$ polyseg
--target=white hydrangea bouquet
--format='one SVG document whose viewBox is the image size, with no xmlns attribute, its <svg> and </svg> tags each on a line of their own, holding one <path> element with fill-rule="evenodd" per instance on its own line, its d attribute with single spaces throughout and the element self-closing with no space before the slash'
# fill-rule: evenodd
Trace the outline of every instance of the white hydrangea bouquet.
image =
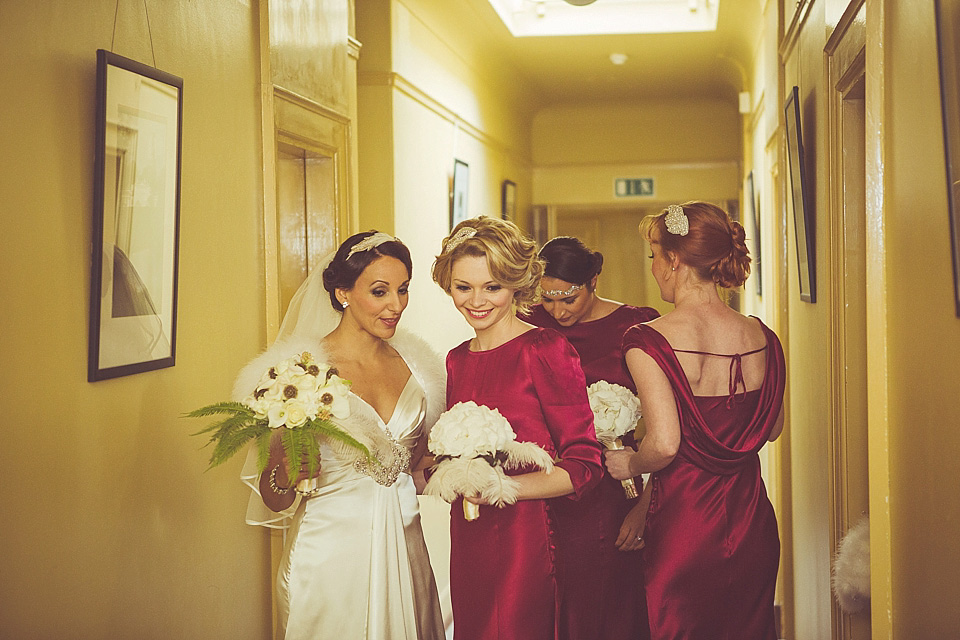
<svg viewBox="0 0 960 640">
<path fill-rule="evenodd" d="M 270 436 L 282 427 L 281 438 L 289 466 L 288 475 L 293 478 L 302 459 L 308 459 L 310 476 L 316 471 L 321 440 L 339 451 L 351 451 L 362 459 L 376 461 L 366 446 L 334 423 L 334 419 L 344 420 L 350 415 L 349 393 L 350 383 L 339 377 L 336 369 L 315 361 L 309 352 L 303 352 L 279 362 L 264 372 L 252 393 L 241 402 L 222 402 L 204 406 L 185 415 L 191 417 L 227 416 L 195 434 L 211 433 L 209 444 L 215 444 L 208 468 L 222 464 L 252 441 L 257 442 L 258 466 L 261 473 L 268 463 Z M 313 487 L 310 480 L 304 480 L 296 487 L 299 492 L 309 494 Z"/>
<path fill-rule="evenodd" d="M 597 439 L 602 445 L 611 450 L 620 450 L 624 448 L 621 439 L 624 435 L 633 431 L 642 415 L 640 400 L 628 388 L 602 380 L 600 380 L 588 386 L 587 395 L 593 413 Z M 627 498 L 636 498 L 638 494 L 634 479 L 621 480 Z"/>
<path fill-rule="evenodd" d="M 516 502 L 520 484 L 508 475 L 504 471 L 532 465 L 549 473 L 553 468 L 553 461 L 550 455 L 538 445 L 528 442 L 516 442 L 516 435 L 508 421 L 495 409 L 468 401 L 458 403 L 442 414 L 431 430 L 427 447 L 436 456 L 437 462 L 434 472 L 424 489 L 424 493 L 438 496 L 448 503 L 463 495 L 478 495 L 491 504 L 499 507 Z M 469 522 L 479 517 L 479 506 L 464 499 L 463 506 L 465 517 Z"/>
</svg>

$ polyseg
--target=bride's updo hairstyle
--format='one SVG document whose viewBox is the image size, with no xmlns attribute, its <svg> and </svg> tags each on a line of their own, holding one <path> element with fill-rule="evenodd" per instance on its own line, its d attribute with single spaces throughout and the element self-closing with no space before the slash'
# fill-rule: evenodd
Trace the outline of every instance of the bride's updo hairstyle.
<svg viewBox="0 0 960 640">
<path fill-rule="evenodd" d="M 451 288 L 453 262 L 462 257 L 485 257 L 492 277 L 501 286 L 515 290 L 514 299 L 518 311 L 526 314 L 537 298 L 537 289 L 544 270 L 544 263 L 537 255 L 535 242 L 523 234 L 514 223 L 496 218 L 482 216 L 461 221 L 444 240 L 441 254 L 437 256 L 432 269 L 433 280 L 449 295 Z"/>
<path fill-rule="evenodd" d="M 701 279 L 713 282 L 723 288 L 730 289 L 742 286 L 750 272 L 750 257 L 745 241 L 745 233 L 741 224 L 731 219 L 724 209 L 710 203 L 695 201 L 679 205 L 672 205 L 659 214 L 648 216 L 641 221 L 640 232 L 649 241 L 657 241 L 665 252 L 676 254 L 681 262 L 693 268 Z M 686 234 L 681 233 L 683 221 L 678 211 L 678 220 L 672 221 L 667 219 L 671 209 L 682 209 L 682 213 L 686 218 L 688 230 Z"/>
<path fill-rule="evenodd" d="M 368 248 L 350 252 L 355 246 L 379 233 L 375 231 L 367 231 L 350 236 L 340 246 L 331 262 L 324 270 L 322 275 L 324 289 L 328 292 L 333 308 L 342 312 L 343 308 L 335 293 L 337 289 L 348 290 L 352 289 L 362 272 L 373 262 L 380 257 L 387 256 L 395 258 L 405 265 L 409 277 L 412 277 L 412 262 L 408 248 L 396 238 L 388 239 L 384 233 L 374 240 L 386 239 Z"/>
<path fill-rule="evenodd" d="M 546 263 L 544 275 L 577 285 L 585 285 L 601 272 L 603 263 L 603 256 L 600 252 L 590 250 L 577 238 L 569 236 L 558 236 L 547 242 L 539 251 L 539 255 Z"/>
</svg>

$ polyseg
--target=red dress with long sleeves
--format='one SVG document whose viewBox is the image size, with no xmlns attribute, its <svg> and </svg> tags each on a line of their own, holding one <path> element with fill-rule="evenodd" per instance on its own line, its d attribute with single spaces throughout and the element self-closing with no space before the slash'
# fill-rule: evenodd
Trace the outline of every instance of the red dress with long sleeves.
<svg viewBox="0 0 960 640">
<path fill-rule="evenodd" d="M 627 514 L 637 501 L 626 499 L 621 483 L 605 473 L 599 484 L 579 501 L 558 502 L 553 506 L 557 522 L 559 583 L 561 587 L 561 638 L 568 640 L 645 640 L 649 637 L 643 583 L 643 550 L 622 553 L 615 545 L 622 524 Z M 621 351 L 622 338 L 629 327 L 657 318 L 660 312 L 652 308 L 623 305 L 601 319 L 563 327 L 538 304 L 525 319 L 533 324 L 558 329 L 577 351 L 588 385 L 600 380 L 623 386 L 637 393 Z M 641 481 L 636 478 L 638 491 L 642 490 Z"/>
<path fill-rule="evenodd" d="M 464 519 L 459 499 L 451 508 L 451 589 L 455 640 L 556 640 L 558 597 L 555 567 L 555 529 L 548 500 L 525 500 L 503 507 L 481 506 L 479 519 L 469 522 Z M 575 492 L 565 500 L 576 499 L 599 480 L 601 473 L 601 449 L 596 440 L 583 374 L 575 351 L 558 332 L 535 328 L 496 348 L 478 352 L 469 351 L 469 340 L 455 348 L 447 356 L 447 407 L 469 400 L 498 410 L 509 421 L 519 441 L 535 442 L 560 461 L 556 464 L 568 472 Z"/>
<path fill-rule="evenodd" d="M 739 361 L 748 354 L 704 354 L 731 359 L 731 393 L 726 396 L 695 396 L 670 344 L 657 330 L 645 325 L 633 326 L 624 337 L 623 351 L 640 348 L 657 362 L 672 384 L 680 419 L 681 441 L 676 458 L 665 468 L 651 475 L 652 495 L 646 527 L 646 593 L 651 634 L 655 640 L 775 640 L 774 595 L 779 559 L 779 541 L 776 518 L 761 477 L 758 451 L 766 443 L 780 413 L 785 383 L 785 363 L 778 336 L 761 323 L 766 339 L 766 373 L 760 389 L 739 392 L 735 385 L 743 382 Z"/>
</svg>

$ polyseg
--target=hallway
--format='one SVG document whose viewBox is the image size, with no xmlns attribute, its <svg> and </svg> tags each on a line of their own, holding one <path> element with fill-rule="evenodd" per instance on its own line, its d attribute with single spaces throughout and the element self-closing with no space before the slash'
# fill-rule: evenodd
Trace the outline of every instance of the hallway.
<svg viewBox="0 0 960 640">
<path fill-rule="evenodd" d="M 960 520 L 956 478 L 960 472 L 960 322 L 955 274 L 960 215 L 950 215 L 935 10 L 939 3 L 960 16 L 960 0 L 635 0 L 598 0 L 584 8 L 555 0 L 88 0 L 0 0 L 0 142 L 0 197 L 7 240 L 3 256 L 0 403 L 5 409 L 0 506 L 7 521 L 0 530 L 0 638 L 272 638 L 271 594 L 279 538 L 243 524 L 247 496 L 236 460 L 205 474 L 207 456 L 182 413 L 228 395 L 235 372 L 274 338 L 288 300 L 317 257 L 353 232 L 375 228 L 404 239 L 415 263 L 406 327 L 430 327 L 424 337 L 442 354 L 472 334 L 428 272 L 461 194 L 467 215 L 505 215 L 541 242 L 557 234 L 577 235 L 606 255 L 603 296 L 665 311 L 635 224 L 670 203 L 701 199 L 722 204 L 746 227 L 755 270 L 736 299 L 742 312 L 758 316 L 782 338 L 788 366 L 785 435 L 761 452 L 767 488 L 778 515 L 782 548 L 778 598 L 786 640 L 960 638 L 960 546 L 952 535 Z M 94 382 L 86 381 L 93 234 L 97 48 L 110 50 L 183 79 L 175 366 Z M 834 554 L 845 532 L 869 513 L 872 606 L 866 613 L 844 615 L 829 591 Z M 428 542 L 442 559 L 445 537 L 443 506 L 427 504 Z M 516 35 L 510 30 L 553 30 L 554 35 Z M 670 14 L 681 22 L 665 26 L 656 17 Z M 598 33 L 567 34 L 570 26 Z"/>
</svg>

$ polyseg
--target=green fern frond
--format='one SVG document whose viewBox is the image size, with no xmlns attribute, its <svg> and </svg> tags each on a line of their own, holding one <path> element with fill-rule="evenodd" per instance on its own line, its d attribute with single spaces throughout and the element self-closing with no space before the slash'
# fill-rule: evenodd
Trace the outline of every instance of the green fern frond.
<svg viewBox="0 0 960 640">
<path fill-rule="evenodd" d="M 319 420 L 311 420 L 304 426 L 318 436 L 331 438 L 358 450 L 364 453 L 368 460 L 376 460 L 366 446 L 338 427 L 333 423 L 329 421 Z"/>
<path fill-rule="evenodd" d="M 255 412 L 245 405 L 239 402 L 227 401 L 204 406 L 183 415 L 183 417 L 207 417 L 213 415 L 228 413 L 241 413 L 253 416 Z"/>
<path fill-rule="evenodd" d="M 256 439 L 269 432 L 269 428 L 264 425 L 253 423 L 231 431 L 216 441 L 210 460 L 208 468 L 212 468 L 221 464 L 229 459 L 246 446 L 252 439 Z"/>
</svg>

